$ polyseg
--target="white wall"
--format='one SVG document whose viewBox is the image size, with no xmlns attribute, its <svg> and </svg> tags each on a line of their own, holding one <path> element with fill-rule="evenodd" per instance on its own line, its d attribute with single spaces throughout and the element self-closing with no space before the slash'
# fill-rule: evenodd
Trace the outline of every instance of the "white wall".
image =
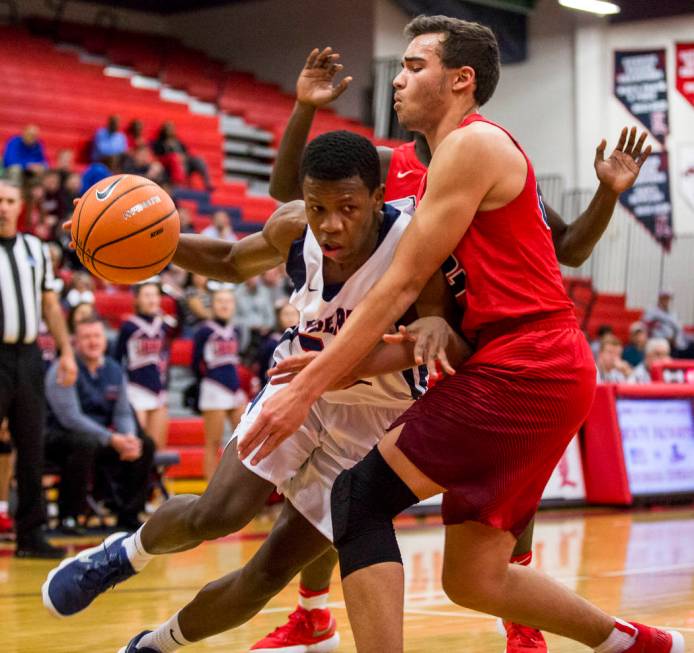
<svg viewBox="0 0 694 653">
<path fill-rule="evenodd" d="M 377 0 L 374 4 L 374 25 L 373 40 L 374 58 L 381 58 L 391 57 L 398 58 L 402 55 L 407 45 L 407 41 L 403 34 L 404 28 L 409 21 L 409 16 L 391 0 Z"/>
<path fill-rule="evenodd" d="M 363 93 L 370 86 L 374 28 L 373 5 L 370 0 L 351 0 L 347 2 L 317 2 L 313 0 L 260 0 L 176 15 L 169 18 L 170 30 L 186 43 L 233 64 L 236 68 L 254 73 L 258 78 L 278 84 L 289 92 L 293 92 L 296 77 L 309 51 L 314 47 L 330 46 L 341 53 L 346 72 L 354 77 L 351 87 L 335 104 L 335 108 L 345 115 L 360 118 L 364 101 Z"/>
</svg>

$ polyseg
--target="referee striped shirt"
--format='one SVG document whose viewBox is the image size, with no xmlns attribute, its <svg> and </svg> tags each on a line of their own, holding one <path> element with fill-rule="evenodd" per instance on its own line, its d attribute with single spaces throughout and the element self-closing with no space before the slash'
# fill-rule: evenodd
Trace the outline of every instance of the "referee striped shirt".
<svg viewBox="0 0 694 653">
<path fill-rule="evenodd" d="M 0 238 L 0 332 L 3 344 L 30 344 L 36 341 L 42 316 L 42 292 L 54 290 L 54 275 L 47 245 L 33 235 L 19 233 L 13 238 Z"/>
</svg>

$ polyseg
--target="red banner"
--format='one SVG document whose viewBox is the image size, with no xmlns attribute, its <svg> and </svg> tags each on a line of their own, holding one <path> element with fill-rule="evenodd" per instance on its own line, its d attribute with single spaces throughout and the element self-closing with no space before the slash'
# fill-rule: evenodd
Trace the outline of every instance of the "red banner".
<svg viewBox="0 0 694 653">
<path fill-rule="evenodd" d="M 676 46 L 676 86 L 679 92 L 694 106 L 694 43 L 678 43 Z"/>
</svg>

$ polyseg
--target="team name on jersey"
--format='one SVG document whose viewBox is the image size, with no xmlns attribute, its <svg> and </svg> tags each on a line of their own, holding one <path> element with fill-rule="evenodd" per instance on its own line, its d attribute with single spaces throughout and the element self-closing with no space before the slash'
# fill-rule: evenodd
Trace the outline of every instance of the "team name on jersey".
<svg viewBox="0 0 694 653">
<path fill-rule="evenodd" d="M 158 354 L 161 352 L 163 344 L 161 339 L 157 338 L 151 338 L 141 337 L 136 339 L 136 355 L 142 356 L 146 356 L 154 354 Z"/>
<path fill-rule="evenodd" d="M 302 330 L 305 333 L 328 333 L 335 336 L 343 326 L 346 320 L 352 312 L 352 309 L 337 308 L 334 314 L 323 319 L 309 320 L 306 323 L 306 328 Z"/>
</svg>

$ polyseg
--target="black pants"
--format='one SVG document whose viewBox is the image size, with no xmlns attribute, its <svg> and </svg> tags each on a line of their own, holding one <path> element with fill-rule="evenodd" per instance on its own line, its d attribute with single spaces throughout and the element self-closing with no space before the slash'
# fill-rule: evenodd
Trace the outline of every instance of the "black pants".
<svg viewBox="0 0 694 653">
<path fill-rule="evenodd" d="M 16 453 L 16 478 L 18 493 L 18 505 L 15 517 L 17 537 L 19 541 L 31 531 L 43 525 L 46 520 L 43 497 L 42 476 L 44 465 L 44 421 L 45 417 L 44 370 L 41 353 L 37 345 L 10 345 L 0 344 L 0 421 L 6 417 Z"/>
<path fill-rule="evenodd" d="M 46 436 L 46 459 L 60 469 L 59 499 L 58 501 L 60 518 L 75 517 L 85 512 L 87 491 L 91 487 L 96 498 L 103 499 L 121 520 L 134 519 L 144 508 L 147 497 L 147 488 L 154 455 L 154 444 L 151 438 L 143 433 L 137 435 L 143 440 L 141 457 L 135 461 L 129 462 L 121 461 L 117 452 L 109 446 L 103 446 L 93 440 L 63 429 L 51 429 Z"/>
</svg>

